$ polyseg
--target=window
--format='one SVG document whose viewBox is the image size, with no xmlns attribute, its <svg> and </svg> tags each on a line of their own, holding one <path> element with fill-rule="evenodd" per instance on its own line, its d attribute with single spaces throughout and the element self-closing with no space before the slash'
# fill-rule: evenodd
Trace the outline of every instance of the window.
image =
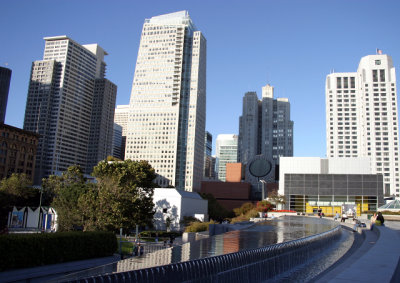
<svg viewBox="0 0 400 283">
<path fill-rule="evenodd" d="M 337 79 L 337 88 L 342 88 L 341 79 L 339 76 Z"/>
<path fill-rule="evenodd" d="M 344 82 L 344 88 L 348 88 L 348 77 L 345 77 L 343 78 Z"/>
<path fill-rule="evenodd" d="M 378 80 L 378 71 L 377 70 L 373 70 L 373 82 L 377 82 Z"/>
<path fill-rule="evenodd" d="M 355 77 L 352 77 L 350 78 L 351 82 L 351 88 L 355 88 Z"/>
<path fill-rule="evenodd" d="M 379 70 L 380 72 L 380 80 L 381 82 L 385 82 L 385 70 Z"/>
</svg>

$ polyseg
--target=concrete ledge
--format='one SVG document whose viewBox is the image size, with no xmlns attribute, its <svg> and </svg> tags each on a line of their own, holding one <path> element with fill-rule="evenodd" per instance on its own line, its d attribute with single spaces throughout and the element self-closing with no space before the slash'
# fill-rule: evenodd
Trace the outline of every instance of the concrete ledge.
<svg viewBox="0 0 400 283">
<path fill-rule="evenodd" d="M 400 252 L 400 248 L 398 232 L 383 226 L 375 226 L 374 229 L 379 236 L 376 242 L 367 243 L 372 244 L 371 248 L 367 251 L 359 258 L 345 268 L 328 282 L 391 282 L 399 261 Z M 364 229 L 363 229 L 365 233 L 374 233 L 364 228 Z"/>
</svg>

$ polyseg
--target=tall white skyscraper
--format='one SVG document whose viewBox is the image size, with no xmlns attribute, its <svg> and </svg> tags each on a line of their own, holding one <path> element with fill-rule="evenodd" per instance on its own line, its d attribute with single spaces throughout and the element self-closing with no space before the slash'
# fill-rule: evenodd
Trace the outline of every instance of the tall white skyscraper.
<svg viewBox="0 0 400 283">
<path fill-rule="evenodd" d="M 41 184 L 41 178 L 64 171 L 71 165 L 80 165 L 87 173 L 91 173 L 91 167 L 111 153 L 111 148 L 116 91 L 116 85 L 104 78 L 106 66 L 104 56 L 108 54 L 97 44 L 81 45 L 66 36 L 45 37 L 45 46 L 43 60 L 33 62 L 32 67 L 27 99 L 24 123 L 24 130 L 40 133 L 36 162 L 36 166 L 34 184 Z"/>
<path fill-rule="evenodd" d="M 206 112 L 206 41 L 201 32 L 196 29 L 189 16 L 187 10 L 175 13 L 158 16 L 146 19 L 143 28 L 136 66 L 132 89 L 125 158 L 135 160 L 147 160 L 155 169 L 157 174 L 156 183 L 162 187 L 172 186 L 190 191 L 199 191 L 203 174 L 204 154 L 204 143 Z"/>
<path fill-rule="evenodd" d="M 217 136 L 216 143 L 216 166 L 217 176 L 219 180 L 224 181 L 226 180 L 226 163 L 237 163 L 238 140 L 238 136 L 234 134 L 221 134 Z"/>
<path fill-rule="evenodd" d="M 380 54 L 366 56 L 361 59 L 357 72 L 347 73 L 332 73 L 327 76 L 326 83 L 326 121 L 327 157 L 359 157 L 370 156 L 372 160 L 372 172 L 382 174 L 384 178 L 384 195 L 400 195 L 399 188 L 399 149 L 396 81 L 395 69 L 391 57 L 387 55 Z"/>
</svg>

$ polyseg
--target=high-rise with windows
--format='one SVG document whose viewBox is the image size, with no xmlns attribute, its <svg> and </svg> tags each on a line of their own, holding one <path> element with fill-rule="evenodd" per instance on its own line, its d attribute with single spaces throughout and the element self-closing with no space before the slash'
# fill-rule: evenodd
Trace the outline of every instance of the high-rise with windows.
<svg viewBox="0 0 400 283">
<path fill-rule="evenodd" d="M 372 171 L 383 175 L 384 185 L 384 195 L 391 195 L 400 196 L 399 167 L 399 148 L 396 79 L 395 69 L 391 57 L 384 54 L 364 56 L 360 62 L 357 72 L 347 73 L 332 73 L 327 76 L 326 83 L 326 123 L 327 157 L 359 157 L 370 156 L 372 160 Z"/>
<path fill-rule="evenodd" d="M 117 105 L 114 116 L 114 123 L 117 124 L 122 127 L 122 133 L 121 150 L 121 154 L 119 158 L 123 160 L 125 159 L 126 140 L 127 134 L 128 123 L 129 109 L 130 109 L 129 105 Z"/>
<path fill-rule="evenodd" d="M 123 160 L 122 157 L 122 131 L 123 131 L 121 126 L 115 123 L 114 122 L 113 139 L 112 146 L 112 150 L 111 155 L 116 158 Z"/>
<path fill-rule="evenodd" d="M 111 147 L 116 90 L 116 86 L 104 78 L 106 66 L 104 56 L 108 54 L 97 44 L 81 45 L 66 36 L 45 37 L 45 46 L 43 60 L 32 62 L 31 74 L 27 99 L 24 123 L 24 129 L 40 134 L 36 158 L 36 166 L 34 184 L 41 184 L 41 178 L 64 171 L 71 165 L 79 165 L 87 172 L 91 172 L 91 166 L 111 154 Z"/>
<path fill-rule="evenodd" d="M 156 171 L 157 175 L 155 182 L 162 187 L 172 186 L 189 191 L 198 191 L 203 176 L 204 166 L 204 143 L 206 112 L 206 41 L 201 32 L 197 30 L 189 16 L 187 11 L 173 13 L 154 17 L 145 20 L 142 31 L 131 95 L 125 158 L 135 160 L 148 160 Z"/>
<path fill-rule="evenodd" d="M 216 143 L 216 164 L 217 178 L 222 181 L 226 181 L 226 163 L 237 163 L 238 141 L 238 136 L 234 134 L 221 134 L 217 136 Z"/>
<path fill-rule="evenodd" d="M 0 123 L 4 123 L 5 119 L 7 105 L 9 90 L 11 78 L 12 71 L 8 68 L 0 67 Z"/>
<path fill-rule="evenodd" d="M 247 92 L 243 99 L 243 110 L 242 115 L 239 119 L 239 129 L 238 160 L 244 164 L 248 164 L 255 156 L 260 155 L 264 156 L 268 160 L 278 164 L 280 156 L 293 156 L 293 121 L 290 120 L 290 101 L 286 98 L 281 98 L 273 99 L 274 88 L 268 84 L 262 88 L 262 99 L 258 100 L 257 92 Z"/>
<path fill-rule="evenodd" d="M 204 162 L 204 177 L 206 180 L 210 180 L 215 179 L 215 168 L 213 167 L 215 164 L 215 158 L 212 157 L 212 134 L 207 131 L 206 130 L 205 137 L 205 143 Z"/>
</svg>

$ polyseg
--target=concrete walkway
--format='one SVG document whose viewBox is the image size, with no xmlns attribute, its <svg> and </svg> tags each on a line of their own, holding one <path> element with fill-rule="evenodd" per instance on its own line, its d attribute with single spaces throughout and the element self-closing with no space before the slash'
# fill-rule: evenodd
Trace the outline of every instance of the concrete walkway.
<svg viewBox="0 0 400 283">
<path fill-rule="evenodd" d="M 324 273 L 315 280 L 317 282 L 380 282 L 378 283 L 392 282 L 400 282 L 400 279 L 397 268 L 399 263 L 400 253 L 400 222 L 385 221 L 385 227 L 381 226 L 375 226 L 374 231 L 370 231 L 369 228 L 363 228 L 362 232 L 365 237 L 363 244 L 350 256 L 337 264 L 334 269 Z"/>
<path fill-rule="evenodd" d="M 19 269 L 2 272 L 0 272 L 0 283 L 7 282 L 45 282 L 52 279 L 69 273 L 87 269 L 111 263 L 120 260 L 119 254 L 115 256 L 84 260 L 50 265 L 35 267 L 31 268 Z"/>
</svg>

